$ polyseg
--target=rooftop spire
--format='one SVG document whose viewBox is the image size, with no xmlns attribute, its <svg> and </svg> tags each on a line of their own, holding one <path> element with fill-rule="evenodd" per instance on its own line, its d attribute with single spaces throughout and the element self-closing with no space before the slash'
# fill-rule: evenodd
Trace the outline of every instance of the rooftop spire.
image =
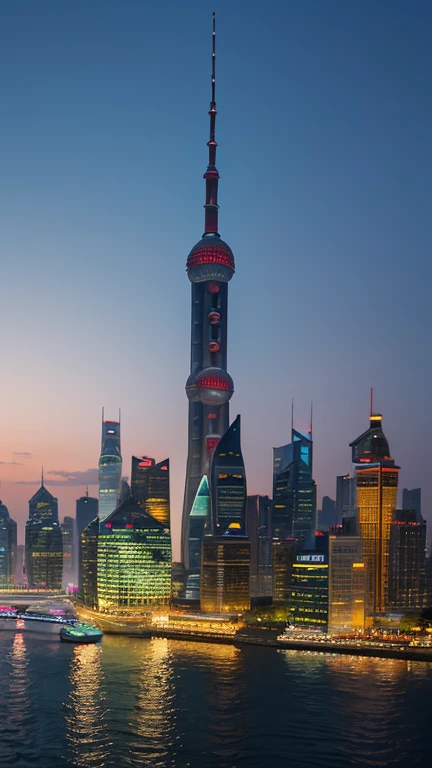
<svg viewBox="0 0 432 768">
<path fill-rule="evenodd" d="M 215 13 L 213 11 L 212 20 L 212 66 L 211 83 L 210 122 L 210 137 L 208 142 L 209 152 L 209 160 L 207 170 L 204 176 L 206 183 L 205 223 L 205 230 L 204 235 L 218 235 L 218 206 L 217 201 L 219 173 L 216 168 L 216 151 L 217 143 L 215 139 L 216 105 L 215 97 L 216 57 L 216 46 Z"/>
<path fill-rule="evenodd" d="M 42 464 L 41 473 L 41 486 L 45 485 L 44 484 L 44 473 L 43 466 Z"/>
</svg>

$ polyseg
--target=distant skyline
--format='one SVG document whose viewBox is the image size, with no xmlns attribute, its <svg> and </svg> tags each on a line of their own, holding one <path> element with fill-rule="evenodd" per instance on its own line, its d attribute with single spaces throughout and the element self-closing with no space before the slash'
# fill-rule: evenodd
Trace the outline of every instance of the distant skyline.
<svg viewBox="0 0 432 768">
<path fill-rule="evenodd" d="M 122 409 L 123 474 L 130 475 L 131 456 L 146 454 L 159 461 L 170 456 L 174 557 L 178 557 L 187 446 L 187 400 L 183 387 L 189 371 L 190 285 L 185 272 L 187 254 L 202 234 L 210 88 L 211 11 L 217 10 L 217 129 L 221 236 L 232 246 L 236 262 L 236 278 L 230 283 L 228 368 L 236 385 L 229 416 L 242 415 L 242 443 L 249 493 L 271 494 L 272 448 L 289 441 L 291 397 L 295 402 L 295 426 L 307 432 L 310 400 L 314 401 L 314 470 L 319 502 L 324 494 L 335 498 L 336 476 L 352 471 L 348 443 L 368 427 L 370 385 L 395 462 L 401 466 L 400 488 L 422 487 L 424 515 L 431 524 L 432 490 L 429 478 L 432 374 L 429 313 L 432 107 L 428 93 L 432 64 L 430 45 L 432 6 L 426 1 L 344 2 L 340 0 L 235 4 L 225 1 L 143 3 L 136 0 L 77 0 L 72 4 L 24 1 L 0 6 L 0 89 L 2 96 L 0 211 L 0 346 L 3 371 L 0 402 L 0 497 L 19 524 L 19 542 L 43 463 L 46 487 L 59 497 L 59 519 L 75 513 L 75 501 L 86 489 L 97 496 L 96 470 L 100 449 L 100 407 L 110 419 Z"/>
</svg>

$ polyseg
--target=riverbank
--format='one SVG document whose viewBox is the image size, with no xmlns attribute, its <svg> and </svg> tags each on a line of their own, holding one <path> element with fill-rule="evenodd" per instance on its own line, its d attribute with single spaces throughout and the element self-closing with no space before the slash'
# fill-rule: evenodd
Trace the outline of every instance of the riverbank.
<svg viewBox="0 0 432 768">
<path fill-rule="evenodd" d="M 79 618 L 93 623 L 101 629 L 106 634 L 119 635 L 149 639 L 157 637 L 190 642 L 199 642 L 225 644 L 241 647 L 249 645 L 289 650 L 396 659 L 407 661 L 413 661 L 432 662 L 432 648 L 424 648 L 404 645 L 400 647 L 385 647 L 366 645 L 361 642 L 356 643 L 318 640 L 297 640 L 293 639 L 279 640 L 280 634 L 279 630 L 252 629 L 244 628 L 237 631 L 219 633 L 215 632 L 193 631 L 186 629 L 181 630 L 167 626 L 156 626 L 152 624 L 140 624 L 118 620 L 108 616 L 107 617 L 83 607 L 76 607 Z"/>
</svg>

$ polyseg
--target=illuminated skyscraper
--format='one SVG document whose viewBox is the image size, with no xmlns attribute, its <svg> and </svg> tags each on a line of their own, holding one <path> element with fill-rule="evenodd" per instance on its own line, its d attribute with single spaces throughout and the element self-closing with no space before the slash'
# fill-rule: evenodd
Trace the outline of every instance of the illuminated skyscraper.
<svg viewBox="0 0 432 768">
<path fill-rule="evenodd" d="M 108 421 L 104 421 L 104 411 L 102 411 L 102 434 L 101 453 L 99 461 L 99 518 L 101 523 L 113 512 L 117 505 L 121 482 L 122 474 L 122 461 L 120 445 L 120 422 Z"/>
<path fill-rule="evenodd" d="M 292 611 L 294 624 L 301 626 L 326 631 L 328 620 L 328 557 L 325 553 L 305 552 L 296 556 L 296 561 L 293 565 Z"/>
<path fill-rule="evenodd" d="M 26 523 L 25 540 L 25 553 L 27 581 L 29 586 L 43 588 L 56 589 L 62 587 L 63 557 L 62 532 L 58 520 L 58 501 L 44 486 L 42 473 L 41 487 L 29 501 L 29 518 Z"/>
<path fill-rule="evenodd" d="M 188 560 L 189 564 L 186 593 L 185 596 L 187 600 L 196 601 L 200 601 L 200 584 L 202 553 L 202 543 L 206 528 L 209 530 L 210 520 L 210 493 L 208 480 L 206 474 L 201 479 L 190 514 L 189 523 L 188 550 Z"/>
<path fill-rule="evenodd" d="M 316 528 L 316 484 L 312 476 L 313 443 L 311 431 L 307 437 L 292 427 L 292 440 L 290 444 L 274 449 L 273 474 L 273 535 L 277 538 L 298 538 L 299 548 L 306 549 L 312 547 Z"/>
<path fill-rule="evenodd" d="M 390 530 L 389 571 L 389 606 L 391 610 L 401 611 L 413 609 L 421 609 L 427 606 L 426 579 L 426 521 L 418 518 L 416 509 L 411 510 L 394 510 Z"/>
<path fill-rule="evenodd" d="M 146 513 L 148 513 L 166 527 L 170 528 L 170 486 L 169 459 L 166 459 L 156 464 L 154 458 L 145 457 L 132 457 L 131 490 L 132 495 Z"/>
<path fill-rule="evenodd" d="M 97 586 L 99 610 L 135 609 L 169 602 L 171 593 L 171 541 L 169 529 L 152 517 L 130 496 L 106 519 L 100 523 L 98 547 Z"/>
<path fill-rule="evenodd" d="M 218 204 L 217 200 L 219 174 L 216 167 L 216 154 L 215 125 L 216 113 L 215 90 L 215 20 L 213 15 L 212 56 L 212 90 L 210 108 L 210 130 L 208 167 L 204 175 L 206 184 L 205 225 L 203 237 L 192 249 L 187 260 L 187 274 L 192 285 L 191 348 L 191 358 L 190 375 L 186 384 L 186 391 L 189 401 L 188 453 L 182 523 L 182 560 L 188 568 L 190 514 L 203 476 L 209 476 L 209 465 L 214 450 L 221 436 L 225 434 L 229 424 L 229 401 L 233 393 L 233 381 L 227 370 L 227 324 L 228 284 L 235 271 L 234 258 L 231 249 L 220 237 L 218 230 Z"/>
<path fill-rule="evenodd" d="M 17 546 L 17 526 L 15 521 L 10 518 L 8 509 L 0 500 L 0 585 L 8 585 L 14 581 Z"/>
<path fill-rule="evenodd" d="M 201 609 L 208 613 L 236 613 L 250 609 L 250 545 L 246 536 L 239 534 L 238 529 L 234 528 L 224 536 L 204 537 L 203 544 L 201 585 Z"/>
<path fill-rule="evenodd" d="M 328 629 L 329 633 L 343 633 L 363 629 L 365 616 L 365 570 L 363 560 L 363 543 L 361 537 L 355 536 L 343 535 L 341 527 L 337 535 L 330 535 L 329 540 L 329 606 Z"/>
<path fill-rule="evenodd" d="M 81 592 L 82 587 L 82 582 L 81 569 L 82 563 L 81 540 L 81 533 L 98 515 L 98 498 L 89 497 L 87 488 L 86 495 L 76 500 L 76 532 L 78 547 L 77 557 L 78 561 L 78 584 Z"/>
<path fill-rule="evenodd" d="M 382 430 L 382 415 L 373 413 L 371 404 L 370 428 L 351 443 L 353 463 L 357 465 L 355 469 L 356 473 L 358 522 L 363 543 L 363 557 L 366 569 L 366 614 L 382 613 L 386 611 L 388 600 L 388 570 L 390 531 L 393 511 L 396 505 L 399 469 L 391 457 L 388 442 Z"/>
<path fill-rule="evenodd" d="M 240 416 L 238 415 L 220 440 L 213 454 L 211 463 L 210 486 L 211 510 L 210 533 L 217 536 L 225 534 L 233 525 L 245 535 L 246 497 L 247 499 L 245 468 L 241 449 Z"/>
</svg>

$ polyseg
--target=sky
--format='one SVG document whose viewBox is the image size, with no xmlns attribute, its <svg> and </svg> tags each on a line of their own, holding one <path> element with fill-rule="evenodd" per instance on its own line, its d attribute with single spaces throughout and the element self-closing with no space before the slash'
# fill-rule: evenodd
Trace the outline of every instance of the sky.
<svg viewBox="0 0 432 768">
<path fill-rule="evenodd" d="M 307 430 L 311 399 L 314 405 L 314 471 L 319 496 L 335 496 L 335 476 L 352 470 L 349 443 L 368 427 L 370 386 L 395 460 L 401 466 L 400 487 L 422 487 L 424 515 L 432 522 L 430 455 L 432 366 L 430 337 L 432 118 L 430 94 L 432 7 L 428 0 L 326 0 L 212 1 L 74 0 L 73 4 L 47 0 L 4 0 L 0 5 L 0 356 L 0 496 L 18 523 L 22 542 L 29 497 L 37 490 L 43 464 L 46 487 L 59 498 L 60 519 L 73 513 L 87 482 L 96 496 L 102 405 L 107 418 L 116 418 L 121 407 L 123 470 L 129 476 L 132 454 L 170 458 L 174 557 L 178 557 L 187 442 L 188 405 L 184 387 L 190 368 L 190 285 L 185 272 L 186 256 L 202 234 L 211 62 L 211 11 L 217 10 L 217 123 L 220 231 L 235 253 L 236 273 L 229 286 L 228 369 L 235 383 L 230 416 L 242 415 L 242 442 L 249 493 L 272 493 L 272 448 L 289 441 L 291 401 L 294 397 L 296 427 Z"/>
</svg>

